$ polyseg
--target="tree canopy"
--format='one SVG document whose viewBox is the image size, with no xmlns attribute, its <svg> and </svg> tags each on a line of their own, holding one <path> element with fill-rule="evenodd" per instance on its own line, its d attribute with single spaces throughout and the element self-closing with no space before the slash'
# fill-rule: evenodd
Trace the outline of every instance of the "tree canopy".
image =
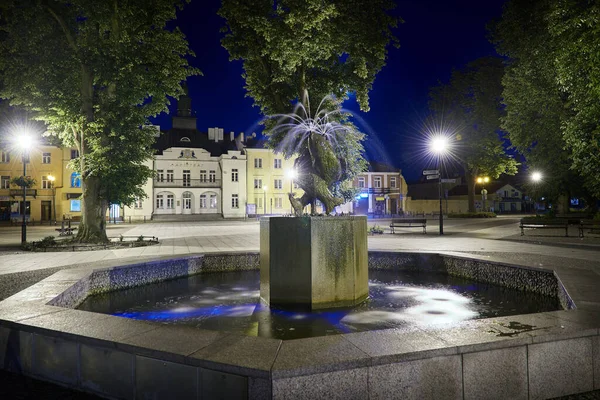
<svg viewBox="0 0 600 400">
<path fill-rule="evenodd" d="M 183 6 L 183 0 L 117 0 L 101 1 L 89 0 L 49 1 L 20 0 L 3 2 L 0 11 L 0 96 L 14 105 L 33 111 L 36 119 L 46 122 L 49 134 L 58 136 L 64 145 L 78 147 L 80 156 L 72 166 L 81 173 L 83 196 L 82 222 L 77 237 L 79 241 L 106 241 L 105 214 L 109 203 L 131 204 L 136 197 L 145 197 L 141 187 L 153 172 L 144 162 L 152 156 L 153 130 L 145 127 L 150 117 L 167 110 L 168 97 L 177 97 L 182 93 L 181 84 L 188 76 L 199 72 L 189 65 L 186 57 L 192 55 L 184 36 L 178 29 L 169 29 L 166 24 L 175 18 L 177 8 Z"/>
<path fill-rule="evenodd" d="M 224 0 L 219 14 L 226 19 L 222 44 L 229 52 L 231 60 L 242 60 L 247 93 L 265 116 L 295 114 L 297 103 L 303 103 L 307 115 L 319 116 L 319 106 L 331 112 L 329 117 L 347 128 L 343 134 L 348 140 L 332 142 L 328 139 L 322 141 L 314 135 L 294 151 L 303 158 L 299 163 L 304 170 L 301 175 L 314 177 L 305 182 L 298 182 L 305 192 L 310 192 L 317 186 L 322 188 L 326 181 L 327 191 L 346 197 L 351 196 L 333 176 L 343 179 L 350 179 L 365 168 L 362 143 L 363 136 L 340 108 L 350 92 L 354 93 L 362 110 L 369 111 L 369 93 L 376 75 L 385 66 L 389 44 L 398 44 L 391 30 L 401 21 L 391 13 L 395 6 L 392 0 L 333 0 L 325 2 L 318 0 Z M 270 146 L 288 156 L 291 152 L 279 146 L 289 132 L 284 129 L 274 129 L 278 122 L 289 122 L 292 118 L 268 119 L 265 124 Z M 336 173 L 327 172 L 325 168 L 309 168 L 316 165 L 317 147 L 310 151 L 308 147 L 315 144 L 319 140 L 319 157 L 336 165 Z M 318 176 L 331 175 L 331 179 L 316 183 Z M 331 193 L 327 193 L 320 200 L 331 199 Z M 338 201 L 327 202 L 326 209 Z M 313 102 L 307 103 L 307 92 Z"/>
<path fill-rule="evenodd" d="M 511 0 L 506 5 L 501 19 L 492 26 L 492 38 L 496 45 L 498 52 L 508 58 L 507 71 L 503 81 L 504 87 L 503 95 L 507 113 L 502 124 L 515 147 L 526 156 L 529 164 L 544 171 L 545 190 L 556 198 L 559 193 L 600 196 L 600 72 L 598 47 L 600 43 L 600 5 L 592 1 L 558 0 L 544 0 L 533 2 L 522 0 Z"/>
<path fill-rule="evenodd" d="M 441 121 L 434 125 L 451 128 L 453 132 L 452 155 L 462 166 L 465 172 L 469 193 L 469 212 L 475 212 L 475 178 L 479 175 L 486 175 L 492 178 L 497 178 L 502 174 L 514 175 L 517 171 L 518 163 L 506 152 L 503 137 L 503 133 L 500 129 L 500 119 L 503 115 L 501 82 L 504 71 L 502 60 L 494 57 L 485 57 L 472 62 L 462 69 L 454 71 L 449 82 L 440 84 L 430 90 L 430 106 L 435 121 Z"/>
</svg>

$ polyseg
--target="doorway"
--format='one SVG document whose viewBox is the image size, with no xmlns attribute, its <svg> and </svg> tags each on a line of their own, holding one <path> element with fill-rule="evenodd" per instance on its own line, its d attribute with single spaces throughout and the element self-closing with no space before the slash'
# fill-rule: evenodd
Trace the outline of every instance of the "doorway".
<svg viewBox="0 0 600 400">
<path fill-rule="evenodd" d="M 188 192 L 184 192 L 182 196 L 182 214 L 192 214 L 192 193 Z"/>
<path fill-rule="evenodd" d="M 44 221 L 50 221 L 52 217 L 51 210 L 51 201 L 41 201 L 41 220 Z"/>
</svg>

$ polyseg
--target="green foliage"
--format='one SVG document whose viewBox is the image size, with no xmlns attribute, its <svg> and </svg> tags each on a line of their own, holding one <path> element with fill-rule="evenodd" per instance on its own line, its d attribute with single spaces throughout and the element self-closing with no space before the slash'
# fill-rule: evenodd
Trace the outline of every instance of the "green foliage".
<svg viewBox="0 0 600 400">
<path fill-rule="evenodd" d="M 21 0 L 2 2 L 0 25 L 0 97 L 9 100 L 11 104 L 35 112 L 35 118 L 46 123 L 48 134 L 59 137 L 63 145 L 78 147 L 81 157 L 70 165 L 81 173 L 84 205 L 80 234 L 93 231 L 91 241 L 107 241 L 101 216 L 109 202 L 131 204 L 136 197 L 145 197 L 141 187 L 153 173 L 145 162 L 152 157 L 153 130 L 140 128 L 148 123 L 148 118 L 167 110 L 168 98 L 182 95 L 181 82 L 198 71 L 190 67 L 186 57 L 192 54 L 182 33 L 177 29 L 167 29 L 167 23 L 175 18 L 176 9 L 184 4 L 182 0 L 134 0 L 130 1 L 60 0 Z"/>
<path fill-rule="evenodd" d="M 27 176 L 23 177 L 24 176 L 18 176 L 20 177 L 15 177 L 10 180 L 10 184 L 14 186 L 30 188 L 34 187 L 36 184 L 36 180 L 33 178 Z"/>
<path fill-rule="evenodd" d="M 514 175 L 517 171 L 518 163 L 506 153 L 503 141 L 503 133 L 500 129 L 500 120 L 504 113 L 502 105 L 502 79 L 504 68 L 501 59 L 493 57 L 484 57 L 468 64 L 465 68 L 453 72 L 449 83 L 432 88 L 430 92 L 430 108 L 433 112 L 435 121 L 445 121 L 444 125 L 451 126 L 456 132 L 456 141 L 453 145 L 452 153 L 462 164 L 465 170 L 469 187 L 469 210 L 474 212 L 474 180 L 477 175 L 487 175 L 496 180 L 501 174 Z"/>
<path fill-rule="evenodd" d="M 144 236 L 142 235 L 140 235 L 137 239 L 136 241 L 139 242 L 143 242 L 144 240 Z"/>
<path fill-rule="evenodd" d="M 372 234 L 383 234 L 384 232 L 383 228 L 378 225 L 374 225 L 369 229 L 369 233 Z"/>
<path fill-rule="evenodd" d="M 509 132 L 511 141 L 519 151 L 526 155 L 529 164 L 543 171 L 545 176 L 543 189 L 550 199 L 556 199 L 563 194 L 586 197 L 600 196 L 600 71 L 598 47 L 600 43 L 600 28 L 598 22 L 600 6 L 597 2 L 568 0 L 545 0 L 533 2 L 525 0 L 512 0 L 507 3 L 501 20 L 492 27 L 492 37 L 499 52 L 510 60 L 503 83 L 507 114 L 503 121 L 503 128 Z"/>
<path fill-rule="evenodd" d="M 449 218 L 494 218 L 498 216 L 495 213 L 491 212 L 476 212 L 472 213 L 468 212 L 470 213 L 449 213 Z"/>
</svg>

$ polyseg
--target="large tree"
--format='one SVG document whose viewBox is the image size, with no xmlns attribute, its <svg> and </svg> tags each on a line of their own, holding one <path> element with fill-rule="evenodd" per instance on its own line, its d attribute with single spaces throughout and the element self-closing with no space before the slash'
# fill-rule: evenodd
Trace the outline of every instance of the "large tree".
<svg viewBox="0 0 600 400">
<path fill-rule="evenodd" d="M 447 127 L 453 131 L 452 155 L 461 165 L 465 172 L 468 187 L 469 211 L 475 212 L 475 180 L 478 175 L 487 175 L 496 179 L 502 174 L 514 175 L 517 171 L 517 162 L 506 153 L 503 137 L 503 133 L 500 129 L 500 119 L 504 113 L 501 102 L 502 88 L 501 82 L 504 71 L 502 60 L 494 57 L 485 57 L 472 62 L 462 69 L 454 71 L 449 82 L 440 84 L 430 90 L 430 108 L 433 112 L 434 121 L 440 121 L 433 125 Z"/>
<path fill-rule="evenodd" d="M 149 117 L 165 111 L 170 98 L 182 94 L 181 84 L 188 76 L 198 72 L 189 66 L 186 57 L 191 54 L 183 34 L 177 29 L 169 29 L 166 24 L 175 18 L 176 9 L 184 4 L 183 0 L 45 0 L 20 0 L 2 2 L 0 24 L 0 96 L 13 104 L 35 112 L 36 118 L 46 123 L 49 134 L 58 136 L 64 145 L 78 147 L 80 156 L 72 165 L 81 175 L 83 195 L 82 219 L 76 240 L 87 242 L 106 241 L 105 216 L 109 202 L 131 204 L 135 198 L 144 196 L 141 186 L 152 174 L 152 170 L 143 163 L 152 156 L 153 130 L 145 128 Z"/>
<path fill-rule="evenodd" d="M 512 0 L 506 4 L 501 20 L 492 26 L 492 37 L 500 54 L 508 58 L 507 71 L 503 81 L 504 89 L 503 95 L 507 112 L 502 124 L 514 146 L 527 157 L 527 163 L 544 171 L 544 193 L 555 199 L 562 198 L 561 204 L 563 211 L 568 210 L 568 196 L 600 197 L 600 68 L 597 48 L 600 44 L 599 26 L 600 6 L 593 1 L 543 0 L 534 2 L 523 0 Z"/>
<path fill-rule="evenodd" d="M 349 92 L 353 92 L 362 110 L 369 111 L 369 93 L 376 75 L 385 64 L 389 44 L 397 42 L 391 31 L 400 20 L 391 14 L 394 4 L 391 0 L 224 0 L 219 14 L 226 19 L 225 36 L 221 44 L 229 51 L 231 60 L 242 60 L 247 91 L 265 116 L 294 114 L 294 104 L 302 102 L 307 111 L 295 115 L 302 119 L 319 115 L 319 105 L 330 111 L 329 119 L 346 127 L 344 135 L 350 139 L 340 145 L 319 134 L 311 132 L 297 151 L 300 156 L 298 164 L 303 170 L 298 181 L 307 194 L 313 191 L 322 192 L 322 185 L 328 186 L 325 194 L 319 197 L 328 211 L 342 200 L 334 194 L 341 191 L 337 180 L 351 178 L 365 166 L 362 156 L 361 134 L 348 122 L 348 115 L 340 111 L 340 106 Z M 295 118 L 267 120 L 266 129 L 271 147 L 283 151 L 286 156 L 291 152 L 278 146 L 290 132 L 285 129 L 273 129 L 279 122 L 289 123 Z M 325 164 L 336 165 L 329 173 Z M 309 201 L 310 194 L 301 199 L 302 203 Z M 306 93 L 313 102 L 306 101 Z"/>
</svg>

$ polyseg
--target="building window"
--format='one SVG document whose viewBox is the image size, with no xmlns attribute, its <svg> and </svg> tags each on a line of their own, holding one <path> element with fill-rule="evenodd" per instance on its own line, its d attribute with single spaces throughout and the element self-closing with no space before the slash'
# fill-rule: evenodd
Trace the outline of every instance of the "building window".
<svg viewBox="0 0 600 400">
<path fill-rule="evenodd" d="M 164 180 L 164 170 L 157 170 L 157 176 L 156 181 L 159 182 L 163 182 Z"/>
<path fill-rule="evenodd" d="M 191 184 L 191 177 L 190 170 L 183 170 L 183 186 L 185 187 L 189 187 Z"/>
<path fill-rule="evenodd" d="M 200 182 L 206 182 L 207 178 L 206 170 L 200 170 Z"/>
<path fill-rule="evenodd" d="M 274 168 L 279 169 L 283 168 L 282 167 L 282 160 L 280 159 L 274 159 Z"/>
<path fill-rule="evenodd" d="M 8 152 L 1 151 L 0 154 L 0 162 L 5 163 L 6 163 L 10 162 L 10 153 Z"/>
<path fill-rule="evenodd" d="M 375 177 L 374 180 L 374 188 L 381 188 L 381 177 Z"/>
<path fill-rule="evenodd" d="M 396 188 L 397 186 L 397 184 L 396 177 L 390 177 L 390 188 Z"/>
<path fill-rule="evenodd" d="M 200 196 L 200 208 L 207 208 L 206 197 L 207 196 L 203 194 L 201 195 Z"/>
<path fill-rule="evenodd" d="M 79 173 L 75 172 L 74 171 L 71 175 L 70 183 L 72 188 L 80 188 L 81 186 L 81 176 Z"/>
<path fill-rule="evenodd" d="M 365 188 L 365 178 L 363 177 L 359 177 L 358 180 L 358 187 L 361 188 Z"/>
<path fill-rule="evenodd" d="M 233 194 L 232 197 L 232 208 L 237 209 L 239 208 L 239 201 L 238 194 Z"/>
<path fill-rule="evenodd" d="M 80 212 L 81 210 L 81 200 L 77 199 L 78 200 L 70 200 L 70 211 L 73 212 Z"/>
<path fill-rule="evenodd" d="M 214 195 L 210 195 L 210 202 L 209 204 L 211 209 L 216 209 L 217 207 L 217 200 L 216 195 L 212 194 Z"/>
<path fill-rule="evenodd" d="M 274 182 L 274 189 L 282 189 L 282 179 L 275 179 Z"/>
<path fill-rule="evenodd" d="M 214 170 L 210 170 L 209 173 L 209 182 L 216 182 L 216 171 Z"/>
<path fill-rule="evenodd" d="M 136 198 L 134 202 L 134 207 L 135 209 L 139 209 L 143 208 L 143 203 L 141 198 Z"/>
<path fill-rule="evenodd" d="M 163 209 L 164 207 L 164 196 L 159 194 L 156 198 L 156 208 L 159 209 Z"/>
<path fill-rule="evenodd" d="M 45 164 L 50 164 L 51 162 L 51 153 L 47 152 L 43 152 L 45 153 L 42 153 L 42 163 Z"/>
<path fill-rule="evenodd" d="M 9 189 L 10 187 L 10 176 L 1 176 L 0 185 L 0 189 Z"/>
<path fill-rule="evenodd" d="M 262 199 L 263 201 L 262 197 L 259 197 L 255 198 L 255 203 L 257 207 L 257 208 L 261 208 L 263 207 L 262 203 L 263 203 Z"/>
<path fill-rule="evenodd" d="M 254 179 L 254 188 L 257 189 L 262 189 L 262 179 Z"/>
<path fill-rule="evenodd" d="M 174 171 L 172 170 L 167 170 L 166 175 L 166 181 L 171 183 L 174 182 Z"/>
<path fill-rule="evenodd" d="M 44 189 L 51 189 L 51 183 L 47 176 L 42 176 L 41 184 L 41 188 Z"/>
<path fill-rule="evenodd" d="M 231 181 L 234 182 L 238 182 L 238 169 L 232 169 L 231 177 Z"/>
<path fill-rule="evenodd" d="M 167 195 L 167 205 L 166 203 L 167 209 L 174 209 L 174 195 L 170 194 L 172 195 Z"/>
<path fill-rule="evenodd" d="M 275 201 L 275 208 L 282 208 L 282 198 L 276 198 L 274 199 Z"/>
<path fill-rule="evenodd" d="M 70 158 L 71 160 L 75 159 L 79 157 L 79 151 L 75 149 L 71 149 L 70 151 L 71 155 L 70 153 Z"/>
<path fill-rule="evenodd" d="M 255 158 L 254 161 L 254 167 L 257 168 L 262 168 L 262 159 L 260 158 Z"/>
</svg>

